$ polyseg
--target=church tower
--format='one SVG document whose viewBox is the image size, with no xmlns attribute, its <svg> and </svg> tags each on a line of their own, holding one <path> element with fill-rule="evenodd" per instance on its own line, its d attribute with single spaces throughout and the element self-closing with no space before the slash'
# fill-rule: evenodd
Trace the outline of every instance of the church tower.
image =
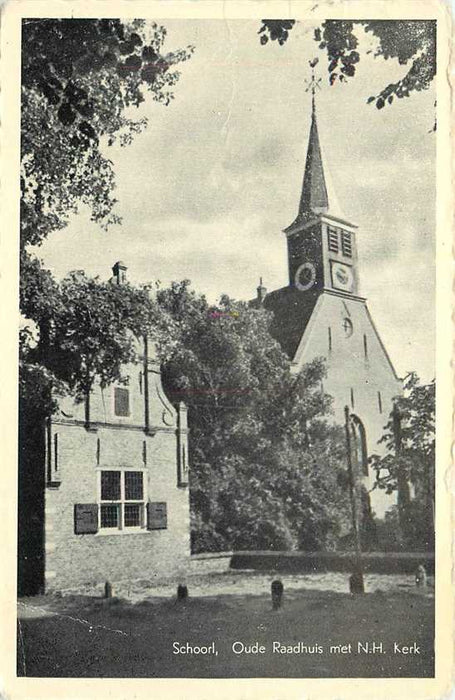
<svg viewBox="0 0 455 700">
<path fill-rule="evenodd" d="M 360 295 L 360 275 L 357 247 L 358 228 L 342 211 L 336 197 L 322 150 L 318 128 L 314 92 L 315 81 L 313 77 L 311 121 L 303 182 L 296 219 L 284 231 L 287 240 L 289 283 L 286 287 L 267 293 L 261 282 L 255 306 L 261 305 L 274 313 L 271 331 L 291 360 L 293 372 L 300 372 L 304 364 L 319 356 L 325 358 L 327 373 L 323 389 L 334 398 L 334 420 L 343 424 L 345 405 L 359 418 L 365 430 L 368 454 L 381 453 L 382 449 L 378 442 L 393 406 L 393 399 L 401 393 L 401 381 L 397 376 L 369 312 L 365 298 Z M 374 490 L 371 495 L 372 508 L 380 518 L 393 501 L 381 491 Z M 370 489 L 374 482 L 374 474 L 369 474 L 365 485 Z"/>
</svg>

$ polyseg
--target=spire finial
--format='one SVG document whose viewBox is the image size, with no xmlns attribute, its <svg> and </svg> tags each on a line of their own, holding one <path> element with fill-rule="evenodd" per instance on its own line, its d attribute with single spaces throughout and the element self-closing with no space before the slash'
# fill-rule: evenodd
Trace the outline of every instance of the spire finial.
<svg viewBox="0 0 455 700">
<path fill-rule="evenodd" d="M 263 279 L 261 275 L 260 280 L 260 285 L 261 287 L 263 283 Z"/>
<path fill-rule="evenodd" d="M 312 110 L 314 114 L 315 108 L 315 97 L 316 89 L 321 89 L 320 85 L 321 81 L 321 77 L 316 79 L 315 72 L 315 68 L 319 61 L 320 60 L 316 57 L 309 61 L 312 72 L 311 76 L 311 80 L 306 80 L 307 87 L 305 91 L 307 92 L 311 90 L 312 96 Z"/>
</svg>

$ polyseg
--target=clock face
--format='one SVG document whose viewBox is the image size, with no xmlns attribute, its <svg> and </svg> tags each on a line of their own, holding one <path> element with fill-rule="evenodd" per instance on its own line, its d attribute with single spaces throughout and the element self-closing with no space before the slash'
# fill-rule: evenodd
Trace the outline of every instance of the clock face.
<svg viewBox="0 0 455 700">
<path fill-rule="evenodd" d="M 350 292 L 352 291 L 354 281 L 352 269 L 350 266 L 337 262 L 332 261 L 331 273 L 332 275 L 332 286 L 337 289 Z"/>
<path fill-rule="evenodd" d="M 302 291 L 306 291 L 312 287 L 316 280 L 316 270 L 314 264 L 310 262 L 307 262 L 300 265 L 296 271 L 294 280 L 296 288 Z"/>
</svg>

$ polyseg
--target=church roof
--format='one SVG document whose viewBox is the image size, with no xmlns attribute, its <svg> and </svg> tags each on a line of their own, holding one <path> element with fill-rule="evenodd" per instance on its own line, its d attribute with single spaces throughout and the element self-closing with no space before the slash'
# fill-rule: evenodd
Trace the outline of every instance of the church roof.
<svg viewBox="0 0 455 700">
<path fill-rule="evenodd" d="M 303 294 L 293 287 L 285 287 L 267 294 L 264 301 L 264 308 L 275 313 L 270 330 L 271 334 L 280 344 L 283 350 L 292 361 L 295 355 L 304 331 L 309 321 L 319 295 L 318 292 L 307 292 Z"/>
<path fill-rule="evenodd" d="M 306 221 L 315 215 L 323 214 L 342 221 L 348 223 L 348 219 L 342 211 L 336 196 L 327 164 L 324 158 L 318 131 L 315 103 L 313 96 L 311 122 L 305 168 L 298 213 L 295 220 L 285 231 L 289 231 L 299 224 Z"/>
</svg>

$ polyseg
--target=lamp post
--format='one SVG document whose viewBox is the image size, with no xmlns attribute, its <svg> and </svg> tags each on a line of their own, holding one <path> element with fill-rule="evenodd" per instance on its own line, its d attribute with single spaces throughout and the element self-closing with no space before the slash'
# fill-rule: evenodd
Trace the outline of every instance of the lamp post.
<svg viewBox="0 0 455 700">
<path fill-rule="evenodd" d="M 356 494 L 356 476 L 353 469 L 352 456 L 351 431 L 351 419 L 349 407 L 345 406 L 345 424 L 347 457 L 347 465 L 349 489 L 350 496 L 352 525 L 354 534 L 355 551 L 356 555 L 355 570 L 354 574 L 350 581 L 351 585 L 351 592 L 364 593 L 364 583 L 361 546 L 359 530 L 357 501 Z"/>
</svg>

